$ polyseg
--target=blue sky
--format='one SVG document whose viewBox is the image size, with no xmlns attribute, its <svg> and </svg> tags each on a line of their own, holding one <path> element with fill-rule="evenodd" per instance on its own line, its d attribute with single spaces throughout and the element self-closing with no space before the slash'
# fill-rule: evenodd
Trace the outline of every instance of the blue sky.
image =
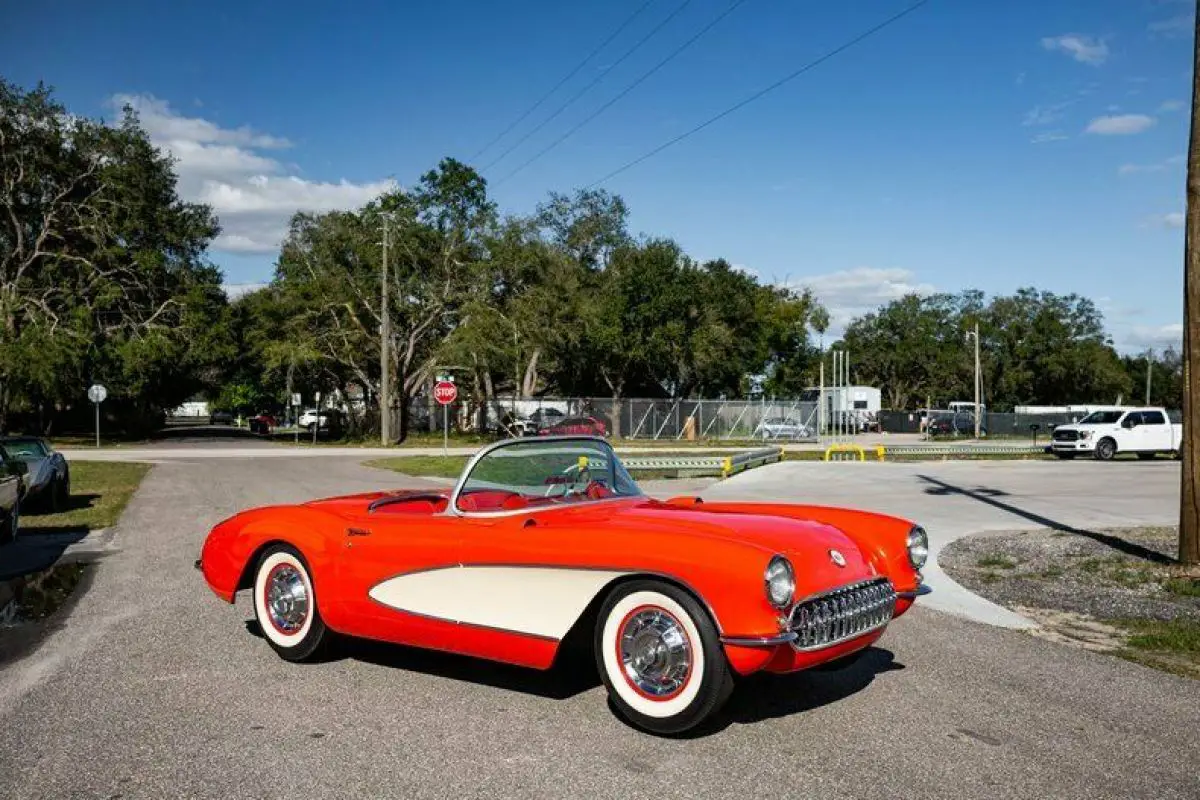
<svg viewBox="0 0 1200 800">
<path fill-rule="evenodd" d="M 894 25 L 693 137 L 603 184 L 628 201 L 634 231 L 676 237 L 695 258 L 723 257 L 770 280 L 812 286 L 840 322 L 907 291 L 982 289 L 995 294 L 1026 285 L 1089 296 L 1101 305 L 1118 345 L 1129 350 L 1178 341 L 1181 317 L 1185 154 L 1190 93 L 1192 4 L 1183 0 L 934 0 Z M 645 0 L 409 3 L 96 3 L 62 0 L 54 3 L 7 3 L 0 11 L 0 73 L 27 87 L 43 79 L 75 113 L 112 116 L 114 103 L 133 102 L 156 140 L 178 155 L 182 193 L 214 204 L 227 231 L 212 254 L 232 285 L 269 280 L 278 238 L 291 211 L 358 206 L 393 180 L 407 185 L 447 154 L 467 161 L 592 50 Z M 852 3 L 748 0 L 665 67 L 550 153 L 512 176 L 513 170 L 616 94 L 727 8 L 733 0 L 654 0 L 628 28 L 516 130 L 472 163 L 481 168 L 598 75 L 598 85 L 484 174 L 504 212 L 527 213 L 550 191 L 585 186 L 905 8 L 909 0 L 858 0 Z M 628 59 L 618 57 L 683 4 L 683 9 Z"/>
</svg>

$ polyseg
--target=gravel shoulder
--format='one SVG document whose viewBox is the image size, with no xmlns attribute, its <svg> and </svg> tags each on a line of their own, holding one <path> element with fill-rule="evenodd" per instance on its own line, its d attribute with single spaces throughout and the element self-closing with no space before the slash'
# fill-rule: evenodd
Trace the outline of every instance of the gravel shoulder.
<svg viewBox="0 0 1200 800">
<path fill-rule="evenodd" d="M 1200 570 L 1184 568 L 1176 563 L 1177 530 L 1167 527 L 1141 527 L 1094 530 L 1049 530 L 998 532 L 960 539 L 940 551 L 938 564 L 956 581 L 985 598 L 1031 618 L 1041 625 L 1038 635 L 1097 651 L 1109 652 L 1149 666 L 1200 679 Z"/>
</svg>

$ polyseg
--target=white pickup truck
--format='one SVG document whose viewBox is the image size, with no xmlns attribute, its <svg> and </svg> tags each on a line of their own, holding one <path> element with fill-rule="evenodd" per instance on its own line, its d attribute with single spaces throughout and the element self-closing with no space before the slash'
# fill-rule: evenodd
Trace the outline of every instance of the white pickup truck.
<svg viewBox="0 0 1200 800">
<path fill-rule="evenodd" d="M 1051 451 L 1060 458 L 1069 459 L 1079 455 L 1091 455 L 1098 460 L 1110 460 L 1119 452 L 1134 452 L 1138 458 L 1149 459 L 1160 453 L 1178 455 L 1182 433 L 1182 425 L 1170 423 L 1165 409 L 1156 407 L 1139 408 L 1118 408 L 1093 411 L 1077 423 L 1057 426 L 1051 436 Z"/>
</svg>

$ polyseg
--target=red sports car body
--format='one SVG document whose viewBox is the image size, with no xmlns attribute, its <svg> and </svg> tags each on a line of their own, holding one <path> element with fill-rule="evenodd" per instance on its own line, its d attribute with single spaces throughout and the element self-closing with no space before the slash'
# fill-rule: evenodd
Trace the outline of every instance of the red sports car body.
<svg viewBox="0 0 1200 800">
<path fill-rule="evenodd" d="M 861 511 L 796 504 L 715 503 L 688 496 L 659 502 L 642 494 L 606 441 L 593 436 L 504 440 L 476 454 L 453 489 L 378 492 L 248 510 L 218 524 L 206 538 L 198 565 L 212 591 L 229 603 L 239 590 L 252 589 L 256 616 L 270 644 L 285 658 L 298 661 L 315 655 L 332 632 L 465 654 L 541 669 L 551 667 L 573 631 L 591 643 L 601 676 L 619 712 L 646 730 L 665 734 L 693 727 L 722 705 L 736 676 L 762 671 L 788 672 L 817 666 L 864 650 L 925 591 L 920 573 L 927 546 L 923 529 L 905 520 Z"/>
</svg>

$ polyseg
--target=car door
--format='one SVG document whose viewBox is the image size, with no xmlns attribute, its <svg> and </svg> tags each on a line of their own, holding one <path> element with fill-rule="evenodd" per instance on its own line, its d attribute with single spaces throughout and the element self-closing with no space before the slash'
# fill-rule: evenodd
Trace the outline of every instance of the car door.
<svg viewBox="0 0 1200 800">
<path fill-rule="evenodd" d="M 371 512 L 349 520 L 336 559 L 336 613 L 344 633 L 425 647 L 454 650 L 458 629 L 457 620 L 438 614 L 438 597 L 453 593 L 453 572 L 457 567 L 461 539 L 456 519 L 440 513 L 446 502 L 415 497 L 397 503 L 381 504 Z"/>
<path fill-rule="evenodd" d="M 1141 424 L 1137 427 L 1141 444 L 1140 449 L 1147 451 L 1165 451 L 1173 448 L 1171 429 L 1164 414 L 1160 411 L 1143 411 L 1141 415 Z"/>
</svg>

